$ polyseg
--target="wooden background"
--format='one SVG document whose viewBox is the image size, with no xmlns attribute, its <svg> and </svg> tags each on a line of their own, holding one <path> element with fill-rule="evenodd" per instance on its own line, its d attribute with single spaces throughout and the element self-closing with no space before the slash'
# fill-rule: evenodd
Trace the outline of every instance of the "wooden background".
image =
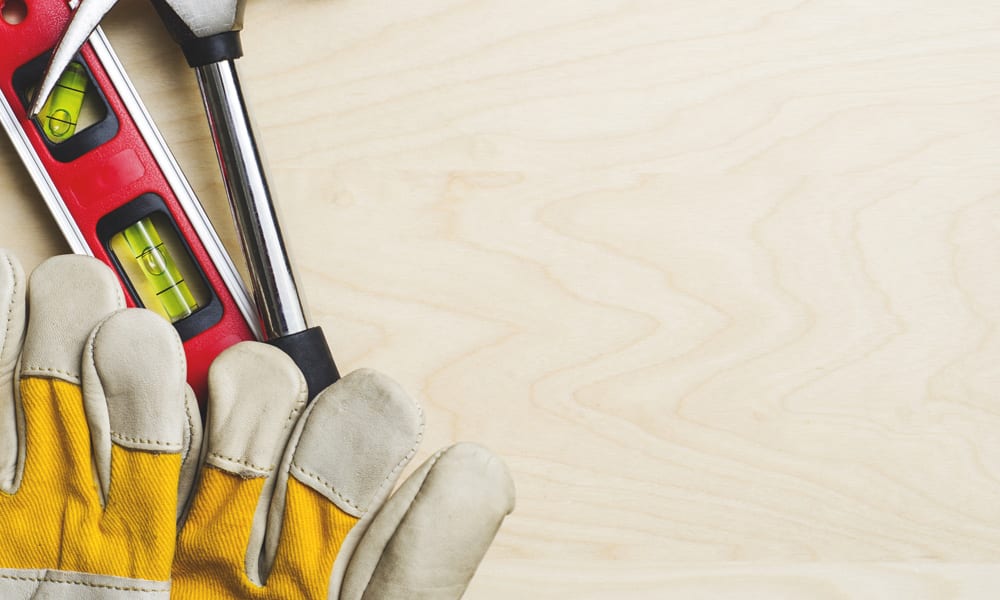
<svg viewBox="0 0 1000 600">
<path fill-rule="evenodd" d="M 343 370 L 367 365 L 389 372 L 425 403 L 429 428 L 421 457 L 455 440 L 479 440 L 507 458 L 517 480 L 518 504 L 468 592 L 470 599 L 998 598 L 1000 590 L 1000 2 L 990 1 L 865 0 L 250 0 L 241 68 L 314 322 L 325 326 Z M 125 2 L 104 25 L 172 148 L 235 253 L 235 242 L 193 76 L 145 3 Z M 0 241 L 32 264 L 66 249 L 5 139 L 0 144 Z"/>
</svg>

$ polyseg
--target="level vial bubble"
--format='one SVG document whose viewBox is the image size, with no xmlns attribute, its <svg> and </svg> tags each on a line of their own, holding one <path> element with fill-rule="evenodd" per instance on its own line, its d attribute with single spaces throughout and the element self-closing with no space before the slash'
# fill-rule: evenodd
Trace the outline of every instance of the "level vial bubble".
<svg viewBox="0 0 1000 600">
<path fill-rule="evenodd" d="M 89 83 L 89 78 L 83 66 L 75 62 L 70 64 L 60 77 L 52 93 L 47 100 L 42 110 L 39 118 L 44 132 L 50 141 L 57 143 L 72 137 L 76 130 L 84 104 Z"/>
<path fill-rule="evenodd" d="M 124 230 L 122 234 L 133 256 L 140 267 L 156 298 L 171 322 L 176 322 L 193 314 L 199 307 L 185 280 L 151 220 L 147 217 Z"/>
</svg>

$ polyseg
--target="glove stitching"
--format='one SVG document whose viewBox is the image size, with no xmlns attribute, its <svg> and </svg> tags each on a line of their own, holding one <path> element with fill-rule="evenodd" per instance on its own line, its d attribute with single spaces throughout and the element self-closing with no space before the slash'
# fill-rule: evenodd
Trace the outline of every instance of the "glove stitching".
<svg viewBox="0 0 1000 600">
<path fill-rule="evenodd" d="M 21 369 L 22 374 L 30 374 L 47 373 L 65 376 L 73 380 L 73 382 L 78 383 L 80 378 L 79 374 L 70 372 L 55 368 L 35 366 L 28 366 Z"/>
<path fill-rule="evenodd" d="M 287 423 L 291 423 L 296 422 L 303 409 L 308 403 L 308 386 L 304 377 L 299 372 L 299 379 L 298 377 L 299 386 L 298 395 L 299 399 L 293 407 L 289 415 Z"/>
<path fill-rule="evenodd" d="M 238 459 L 215 452 L 210 452 L 209 456 L 215 458 L 243 465 L 262 472 L 265 474 L 269 474 L 275 470 L 273 465 L 266 467 L 257 465 L 245 459 Z"/>
<path fill-rule="evenodd" d="M 150 593 L 165 592 L 166 589 L 146 588 L 131 586 L 119 586 L 56 579 L 37 577 L 16 576 L 6 575 L 0 575 L 0 579 L 16 581 L 37 582 L 45 582 L 58 584 L 84 586 L 94 588 L 121 591 L 148 592 Z"/>
<path fill-rule="evenodd" d="M 316 474 L 306 470 L 299 465 L 293 462 L 291 466 L 296 472 L 303 476 L 311 479 L 325 488 L 346 504 L 358 511 L 362 515 L 367 514 L 368 510 L 364 510 L 349 499 L 337 491 L 330 482 L 328 482 L 320 476 Z"/>
<path fill-rule="evenodd" d="M 154 445 L 173 450 L 183 450 L 183 444 L 164 442 L 157 440 L 153 440 L 129 437 L 113 431 L 111 433 L 111 437 L 119 441 L 144 444 Z"/>
<path fill-rule="evenodd" d="M 0 349 L 0 357 L 5 350 L 10 337 L 10 332 L 13 326 L 13 315 L 17 297 L 18 285 L 17 277 L 12 277 L 13 284 L 11 290 L 11 301 L 8 307 L 3 346 Z M 6 261 L 12 273 L 16 272 L 10 256 L 6 256 Z"/>
<path fill-rule="evenodd" d="M 187 461 L 193 448 L 194 436 L 194 424 L 188 395 L 185 393 L 184 409 L 187 422 L 187 444 L 185 444 L 182 463 Z M 192 391 L 191 397 L 193 397 L 193 393 Z"/>
<path fill-rule="evenodd" d="M 299 415 L 302 407 L 306 403 L 302 402 L 298 402 L 293 408 L 290 412 L 286 423 L 291 423 L 297 421 Z M 300 385 L 300 394 L 307 393 L 307 389 L 304 385 Z"/>
</svg>

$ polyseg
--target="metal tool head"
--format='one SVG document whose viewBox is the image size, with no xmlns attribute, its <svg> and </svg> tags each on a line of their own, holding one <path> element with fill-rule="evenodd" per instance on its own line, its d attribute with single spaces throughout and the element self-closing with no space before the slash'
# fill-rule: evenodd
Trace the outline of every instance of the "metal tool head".
<svg viewBox="0 0 1000 600">
<path fill-rule="evenodd" d="M 218 34 L 241 29 L 244 10 L 245 0 L 153 0 L 154 6 L 175 37 L 182 43 L 187 39 L 209 37 Z M 117 4 L 117 0 L 69 0 L 69 6 L 74 10 L 68 25 L 55 49 L 30 106 L 29 117 L 34 117 L 39 114 L 61 75 L 108 12 Z"/>
<path fill-rule="evenodd" d="M 152 0 L 153 5 L 160 12 L 161 17 L 165 17 L 162 9 L 166 9 L 171 12 L 180 26 L 187 30 L 190 35 L 197 38 L 203 38 L 218 34 L 241 29 L 245 4 L 245 0 Z M 165 22 L 175 19 L 164 18 Z M 169 28 L 171 23 L 167 22 Z"/>
<path fill-rule="evenodd" d="M 39 114 L 60 77 L 83 45 L 95 30 L 104 16 L 117 2 L 117 0 L 81 0 L 77 2 L 70 2 L 71 9 L 76 4 L 72 17 L 53 53 L 40 84 L 36 90 L 29 109 L 29 117 L 34 117 Z"/>
</svg>

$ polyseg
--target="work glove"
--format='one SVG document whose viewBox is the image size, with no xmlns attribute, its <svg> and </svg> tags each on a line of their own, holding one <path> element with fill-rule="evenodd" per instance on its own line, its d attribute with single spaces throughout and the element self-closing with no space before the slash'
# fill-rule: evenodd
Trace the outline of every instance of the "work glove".
<svg viewBox="0 0 1000 600">
<path fill-rule="evenodd" d="M 305 379 L 294 363 L 283 352 L 262 343 L 242 342 L 218 356 L 210 369 L 205 460 L 179 536 L 172 596 L 178 599 L 362 600 L 443 600 L 461 597 L 504 518 L 513 508 L 514 487 L 504 463 L 480 446 L 462 443 L 433 455 L 389 498 L 396 481 L 416 452 L 423 430 L 422 410 L 393 380 L 366 369 L 347 375 L 308 403 Z"/>
<path fill-rule="evenodd" d="M 40 265 L 27 283 L 21 268 L 12 256 L 0 249 L 0 598 L 7 600 L 34 598 L 74 600 L 168 598 L 180 494 L 187 496 L 197 463 L 200 425 L 195 402 L 185 383 L 185 360 L 177 333 L 161 318 L 143 309 L 125 309 L 120 285 L 108 268 L 94 259 L 77 256 L 56 257 Z"/>
</svg>

